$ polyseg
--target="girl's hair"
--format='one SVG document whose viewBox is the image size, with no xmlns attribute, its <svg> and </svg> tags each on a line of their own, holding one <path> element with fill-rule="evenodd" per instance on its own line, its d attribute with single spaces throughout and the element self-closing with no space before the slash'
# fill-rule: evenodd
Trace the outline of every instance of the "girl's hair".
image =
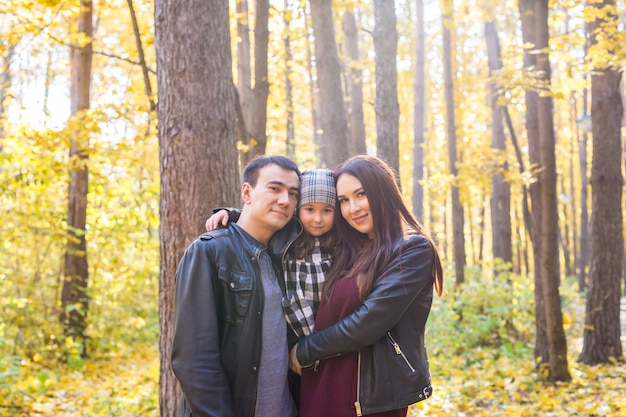
<svg viewBox="0 0 626 417">
<path fill-rule="evenodd" d="M 312 253 L 315 245 L 314 237 L 310 235 L 307 231 L 303 229 L 302 233 L 295 241 L 293 245 L 295 255 L 298 260 L 304 258 Z M 321 253 L 329 254 L 333 260 L 334 258 L 334 253 L 338 244 L 338 237 L 335 229 L 333 227 L 331 230 L 320 237 L 320 247 Z"/>
<path fill-rule="evenodd" d="M 398 240 L 403 238 L 406 232 L 416 233 L 428 238 L 433 248 L 432 276 L 436 293 L 441 296 L 443 289 L 443 268 L 436 244 L 404 204 L 393 170 L 382 160 L 374 156 L 360 155 L 349 159 L 335 169 L 335 183 L 342 174 L 352 175 L 360 181 L 369 203 L 374 227 L 373 239 L 370 245 L 363 245 L 363 240 L 367 240 L 368 236 L 359 232 L 350 226 L 341 213 L 339 202 L 337 203 L 335 213 L 335 228 L 337 235 L 341 237 L 333 258 L 333 265 L 325 281 L 323 289 L 323 297 L 328 303 L 335 283 L 342 277 L 356 276 L 361 300 L 365 299 L 370 292 L 376 279 L 390 262 L 394 246 Z"/>
</svg>

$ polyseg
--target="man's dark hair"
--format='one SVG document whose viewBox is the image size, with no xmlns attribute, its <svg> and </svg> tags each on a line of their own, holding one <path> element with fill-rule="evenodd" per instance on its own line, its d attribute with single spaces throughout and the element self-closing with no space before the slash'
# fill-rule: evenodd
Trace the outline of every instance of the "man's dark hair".
<svg viewBox="0 0 626 417">
<path fill-rule="evenodd" d="M 301 174 L 295 162 L 284 156 L 262 155 L 263 156 L 258 156 L 251 160 L 245 168 L 243 172 L 243 183 L 247 182 L 253 187 L 255 187 L 259 176 L 260 169 L 271 164 L 275 164 L 284 169 L 295 171 L 299 178 Z"/>
</svg>

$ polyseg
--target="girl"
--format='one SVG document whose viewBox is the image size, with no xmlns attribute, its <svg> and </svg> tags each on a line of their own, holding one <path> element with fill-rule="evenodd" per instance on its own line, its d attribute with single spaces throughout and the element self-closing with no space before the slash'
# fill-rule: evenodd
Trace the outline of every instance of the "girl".
<svg viewBox="0 0 626 417">
<path fill-rule="evenodd" d="M 335 215 L 335 226 L 340 239 L 331 270 L 326 278 L 313 334 L 300 340 L 291 352 L 292 371 L 302 374 L 300 417 L 334 416 L 339 417 L 357 416 L 406 417 L 408 405 L 426 399 L 432 392 L 424 338 L 425 326 L 432 303 L 433 289 L 441 296 L 443 285 L 443 269 L 436 246 L 404 204 L 392 170 L 380 159 L 370 156 L 358 156 L 348 160 L 338 167 L 335 174 L 340 212 Z"/>
</svg>

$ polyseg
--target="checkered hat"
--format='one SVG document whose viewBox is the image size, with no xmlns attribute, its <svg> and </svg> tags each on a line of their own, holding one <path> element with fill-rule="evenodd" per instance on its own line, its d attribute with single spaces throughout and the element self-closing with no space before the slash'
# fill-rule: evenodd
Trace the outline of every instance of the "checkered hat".
<svg viewBox="0 0 626 417">
<path fill-rule="evenodd" d="M 323 203 L 334 207 L 336 203 L 337 194 L 332 170 L 328 169 L 315 169 L 303 171 L 300 177 L 300 194 L 299 207 L 305 204 L 312 203 Z"/>
</svg>

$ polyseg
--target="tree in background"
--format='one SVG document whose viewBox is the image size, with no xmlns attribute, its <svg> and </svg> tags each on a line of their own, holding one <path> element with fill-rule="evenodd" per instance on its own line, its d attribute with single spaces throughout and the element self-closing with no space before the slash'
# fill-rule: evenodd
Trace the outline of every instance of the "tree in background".
<svg viewBox="0 0 626 417">
<path fill-rule="evenodd" d="M 540 264 L 544 302 L 546 315 L 547 339 L 549 346 L 549 379 L 555 381 L 567 381 L 572 380 L 568 370 L 567 353 L 567 347 L 564 329 L 559 289 L 560 279 L 558 236 L 557 185 L 554 124 L 553 117 L 553 102 L 550 94 L 551 82 L 551 70 L 548 51 L 549 49 L 548 0 L 535 1 L 535 45 L 537 54 L 536 61 L 537 79 L 546 91 L 538 96 L 537 105 L 540 152 L 541 204 L 541 243 Z"/>
<path fill-rule="evenodd" d="M 449 171 L 452 178 L 451 191 L 453 238 L 453 247 L 455 267 L 455 276 L 457 285 L 464 282 L 464 271 L 466 259 L 465 252 L 464 223 L 464 210 L 460 198 L 460 192 L 458 182 L 458 171 L 459 155 L 457 150 L 455 108 L 454 91 L 452 45 L 452 38 L 451 29 L 454 25 L 452 0 L 442 0 L 442 21 L 444 76 L 444 92 L 446 104 L 446 126 L 448 145 L 448 155 Z"/>
<path fill-rule="evenodd" d="M 541 176 L 529 185 L 529 191 L 531 198 L 531 233 L 534 264 L 533 268 L 535 288 L 534 296 L 535 306 L 535 357 L 539 363 L 548 363 L 549 359 L 545 310 L 542 283 L 542 270 L 540 265 L 541 253 Z M 540 165 L 538 103 L 539 96 L 533 84 L 525 89 L 525 102 L 526 108 L 525 123 L 531 168 L 535 168 Z M 519 7 L 524 45 L 524 69 L 529 77 L 533 80 L 532 70 L 536 64 L 536 55 L 533 51 L 536 43 L 535 37 L 536 29 L 534 0 L 519 0 Z"/>
<path fill-rule="evenodd" d="M 622 221 L 622 189 L 623 179 L 621 171 L 621 125 L 623 105 L 620 93 L 621 72 L 614 64 L 610 56 L 616 47 L 607 43 L 615 32 L 618 24 L 614 0 L 587 3 L 597 12 L 587 28 L 590 40 L 589 54 L 594 67 L 591 77 L 591 108 L 593 149 L 591 179 L 592 191 L 591 260 L 582 351 L 578 360 L 587 364 L 605 363 L 623 357 L 622 344 L 620 338 L 620 304 L 623 248 L 624 244 Z"/>
<path fill-rule="evenodd" d="M 359 61 L 359 40 L 354 7 L 344 11 L 343 19 L 344 41 L 344 50 L 347 68 L 345 72 L 347 103 L 349 122 L 349 131 L 350 133 L 348 147 L 349 155 L 353 155 L 366 154 L 365 129 L 363 117 L 363 94 L 362 90 L 363 86 L 361 64 Z"/>
<path fill-rule="evenodd" d="M 426 117 L 425 90 L 426 79 L 425 74 L 425 40 L 424 17 L 424 0 L 416 0 L 415 47 L 414 69 L 413 106 L 413 134 L 414 138 L 413 151 L 413 196 L 412 200 L 414 214 L 420 222 L 424 222 L 424 188 L 422 184 L 425 167 L 424 160 L 425 124 Z"/>
<path fill-rule="evenodd" d="M 386 161 L 398 176 L 399 170 L 399 109 L 397 87 L 397 37 L 395 7 L 395 0 L 374 0 L 374 7 L 375 22 L 374 33 L 375 67 L 376 92 L 375 97 L 376 123 L 376 139 L 377 155 Z"/>
<path fill-rule="evenodd" d="M 492 147 L 494 151 L 496 160 L 495 171 L 492 177 L 491 213 L 492 221 L 492 243 L 493 257 L 501 259 L 506 262 L 512 262 L 511 217 L 511 205 L 510 184 L 504 180 L 504 175 L 508 168 L 506 161 L 506 150 L 504 126 L 504 108 L 499 101 L 500 95 L 497 84 L 494 78 L 494 73 L 503 68 L 501 57 L 500 48 L 494 13 L 495 10 L 489 10 L 489 20 L 485 22 L 485 36 L 487 47 L 488 62 L 491 79 L 489 86 L 491 113 L 491 121 Z"/>
<path fill-rule="evenodd" d="M 348 129 L 343 90 L 341 79 L 341 66 L 335 36 L 334 21 L 332 7 L 332 0 L 310 0 L 309 3 L 314 36 L 315 58 L 317 73 L 317 86 L 319 93 L 318 103 L 320 110 L 319 126 L 322 131 L 321 165 L 333 169 L 340 163 L 348 158 Z"/>
<path fill-rule="evenodd" d="M 175 271 L 182 254 L 191 241 L 204 230 L 204 222 L 213 207 L 225 205 L 232 206 L 239 203 L 239 176 L 236 140 L 236 98 L 232 75 L 231 43 L 227 3 L 198 0 L 156 0 L 155 7 L 156 50 L 158 83 L 159 152 L 161 183 L 160 210 L 160 257 L 159 298 L 161 367 L 160 372 L 160 410 L 162 416 L 173 416 L 177 414 L 179 391 L 170 367 L 171 343 L 173 336 L 173 304 Z"/>
<path fill-rule="evenodd" d="M 73 136 L 70 141 L 70 176 L 68 196 L 68 216 L 67 221 L 68 235 L 64 266 L 64 278 L 61 299 L 61 312 L 60 319 L 64 326 L 65 334 L 84 341 L 86 337 L 85 331 L 87 326 L 88 300 L 87 288 L 89 281 L 86 235 L 87 199 L 89 176 L 88 166 L 89 140 L 89 130 L 84 129 L 85 122 L 90 104 L 90 95 L 93 43 L 92 2 L 88 0 L 81 0 L 76 38 L 71 47 L 70 61 L 71 69 L 71 112 L 70 123 Z"/>
</svg>

